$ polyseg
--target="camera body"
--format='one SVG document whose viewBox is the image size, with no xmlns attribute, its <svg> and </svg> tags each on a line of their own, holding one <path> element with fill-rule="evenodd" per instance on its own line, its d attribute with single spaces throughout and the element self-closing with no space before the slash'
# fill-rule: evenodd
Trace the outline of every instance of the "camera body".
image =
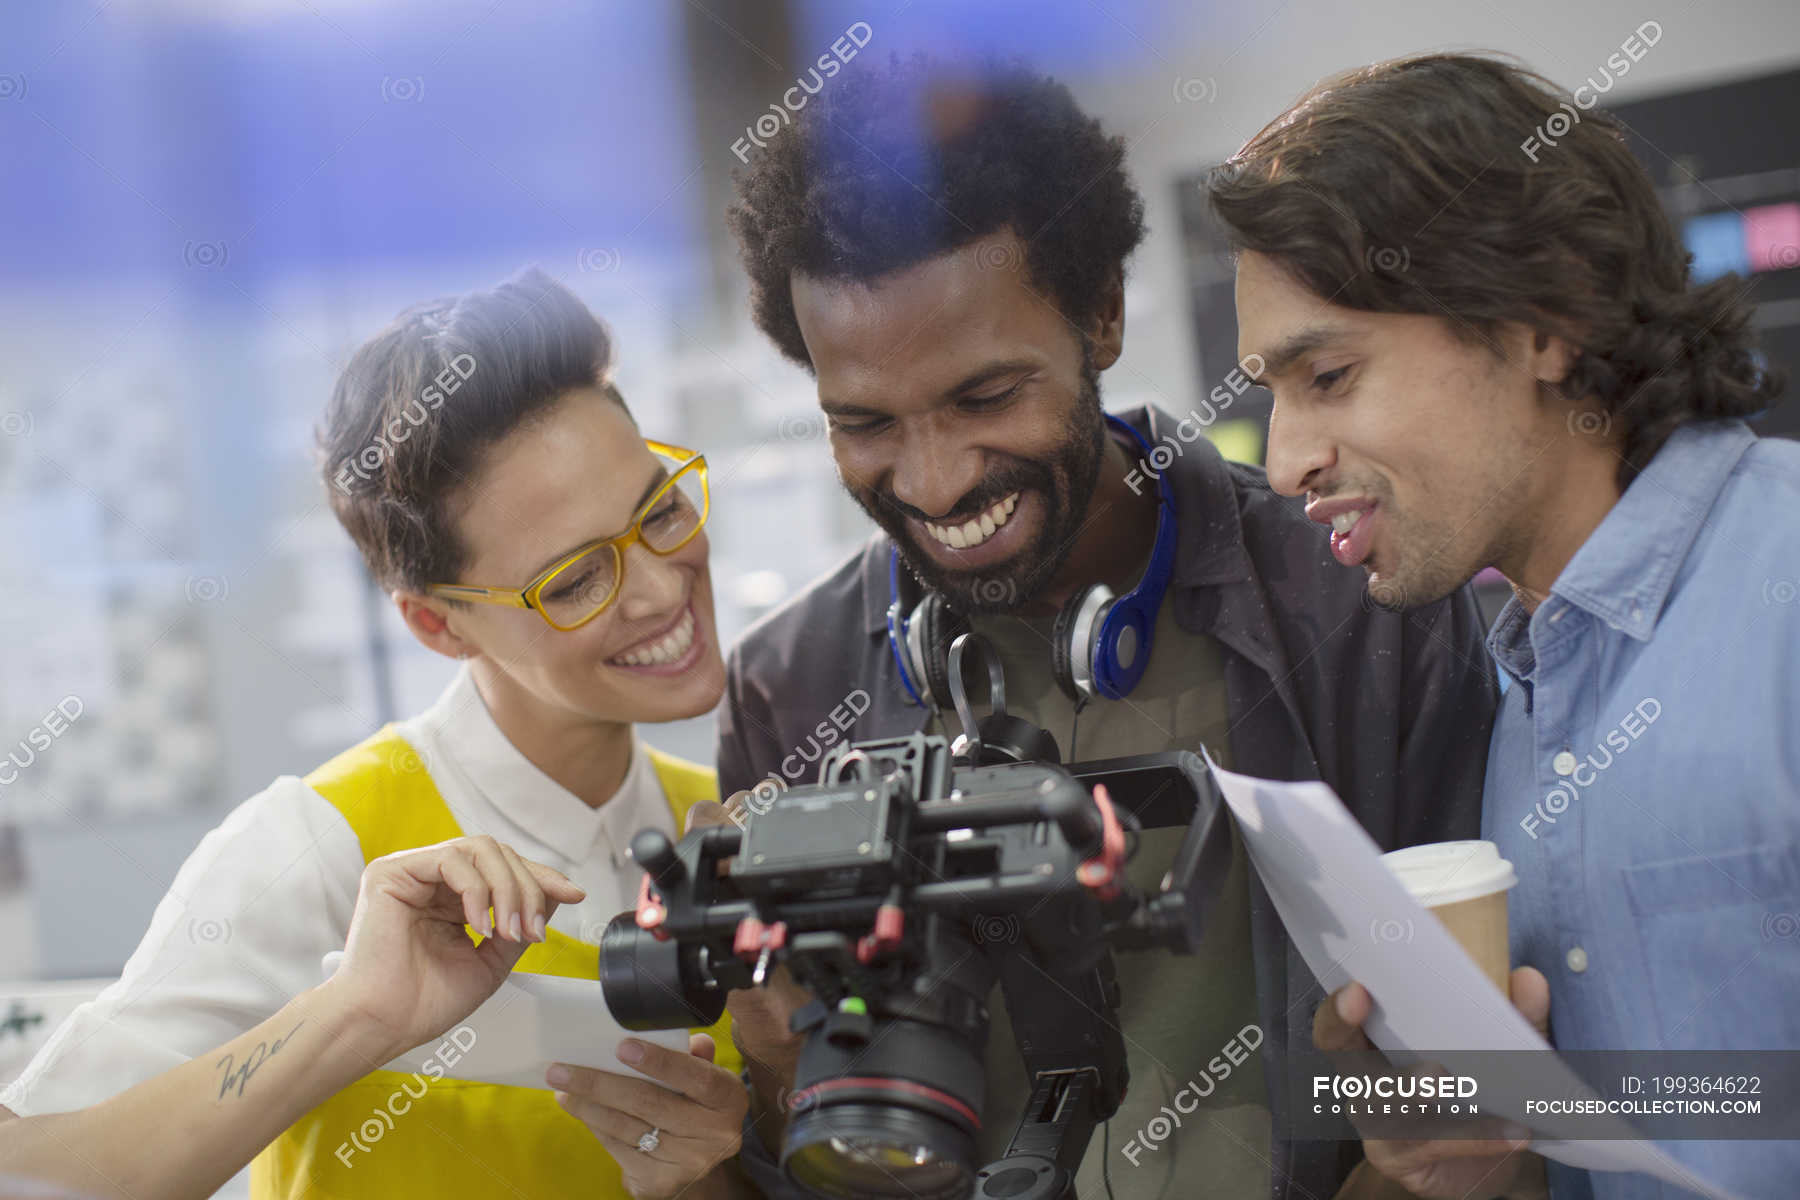
<svg viewBox="0 0 1800 1200">
<path fill-rule="evenodd" d="M 793 1021 L 806 1036 L 789 1105 L 791 1119 L 782 1161 L 790 1178 L 822 1195 L 942 1197 L 957 1200 L 992 1184 L 996 1196 L 1061 1195 L 1095 1124 L 1115 1111 L 1127 1083 L 1112 948 L 1197 946 L 1208 895 L 1193 881 L 1222 878 L 1230 834 L 1205 767 L 1194 754 L 1161 755 L 1065 768 L 1052 762 L 960 763 L 943 738 L 918 734 L 833 748 L 822 764 L 820 783 L 783 791 L 744 824 L 694 830 L 678 843 L 653 830 L 634 837 L 631 855 L 646 871 L 636 911 L 615 919 L 602 940 L 601 977 L 613 1015 L 630 1029 L 673 1028 L 717 1021 L 729 990 L 760 985 L 781 964 L 816 997 Z M 989 995 L 1000 984 L 1035 1095 L 1006 1159 L 977 1172 Z M 1123 874 L 1130 832 L 1154 824 L 1188 824 L 1188 836 L 1161 893 L 1145 897 Z"/>
</svg>

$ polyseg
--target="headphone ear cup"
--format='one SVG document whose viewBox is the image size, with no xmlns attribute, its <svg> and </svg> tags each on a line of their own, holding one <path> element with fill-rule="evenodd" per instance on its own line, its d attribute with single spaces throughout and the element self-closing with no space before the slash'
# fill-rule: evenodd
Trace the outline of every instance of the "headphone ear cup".
<svg viewBox="0 0 1800 1200">
<path fill-rule="evenodd" d="M 1051 635 L 1053 676 L 1059 688 L 1072 703 L 1080 704 L 1083 698 L 1074 678 L 1074 662 L 1073 631 L 1079 614 L 1087 598 L 1087 589 L 1083 589 L 1069 598 L 1056 617 Z M 1084 646 L 1080 652 L 1088 652 Z"/>
<path fill-rule="evenodd" d="M 966 620 L 949 607 L 941 593 L 930 592 L 920 604 L 912 617 L 919 631 L 919 652 L 923 661 L 918 663 L 919 676 L 928 692 L 928 704 L 940 708 L 949 701 L 948 658 L 949 645 L 957 635 L 968 631 Z"/>
</svg>

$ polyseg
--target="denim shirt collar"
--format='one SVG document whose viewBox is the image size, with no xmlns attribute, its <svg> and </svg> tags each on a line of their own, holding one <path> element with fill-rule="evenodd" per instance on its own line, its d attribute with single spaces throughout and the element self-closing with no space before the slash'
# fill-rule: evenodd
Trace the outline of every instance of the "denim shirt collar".
<svg viewBox="0 0 1800 1200">
<path fill-rule="evenodd" d="M 1677 428 L 1567 564 L 1550 590 L 1564 605 L 1548 599 L 1530 614 L 1516 597 L 1507 602 L 1489 634 L 1488 647 L 1498 663 L 1517 679 L 1529 684 L 1536 660 L 1530 635 L 1545 636 L 1543 624 L 1569 606 L 1581 608 L 1614 629 L 1643 642 L 1650 640 L 1676 577 L 1721 490 L 1744 452 L 1755 442 L 1757 436 L 1738 420 L 1692 422 Z"/>
</svg>

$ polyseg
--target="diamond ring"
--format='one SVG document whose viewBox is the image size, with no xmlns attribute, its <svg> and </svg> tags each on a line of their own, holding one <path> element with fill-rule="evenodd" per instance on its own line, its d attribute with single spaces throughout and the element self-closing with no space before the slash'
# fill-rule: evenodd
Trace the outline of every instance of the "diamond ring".
<svg viewBox="0 0 1800 1200">
<path fill-rule="evenodd" d="M 636 1147 L 640 1152 L 649 1153 L 654 1152 L 660 1144 L 659 1127 L 654 1127 L 639 1137 L 636 1143 Z"/>
</svg>

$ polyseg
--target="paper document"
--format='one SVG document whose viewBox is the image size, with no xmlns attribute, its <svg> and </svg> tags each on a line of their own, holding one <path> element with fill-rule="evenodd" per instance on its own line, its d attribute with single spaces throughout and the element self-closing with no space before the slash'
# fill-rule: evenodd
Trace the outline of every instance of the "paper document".
<svg viewBox="0 0 1800 1200">
<path fill-rule="evenodd" d="M 1380 862 L 1380 849 L 1327 785 L 1320 782 L 1288 783 L 1263 780 L 1226 771 L 1208 762 L 1239 826 L 1249 855 L 1296 948 L 1328 993 L 1354 980 L 1366 986 L 1375 1002 L 1365 1033 L 1397 1065 L 1411 1065 L 1421 1057 L 1413 1051 L 1551 1050 L 1440 924 Z M 1559 1141 L 1544 1134 L 1544 1117 L 1527 1118 L 1520 1098 L 1490 1094 L 1484 1086 L 1483 1109 L 1534 1130 L 1533 1149 L 1558 1161 L 1583 1169 L 1641 1172 L 1718 1200 L 1732 1200 L 1731 1195 L 1706 1183 L 1618 1120 L 1619 1140 Z M 1528 1081 L 1535 1095 L 1593 1096 L 1592 1090 L 1552 1054 L 1546 1054 L 1543 1077 Z"/>
<path fill-rule="evenodd" d="M 617 1045 L 626 1037 L 687 1052 L 687 1030 L 632 1031 L 620 1026 L 607 1008 L 599 981 L 514 972 L 486 1002 L 444 1036 L 421 1045 L 387 1064 L 385 1069 L 407 1073 L 426 1071 L 426 1062 L 438 1064 L 428 1073 L 466 1080 L 549 1090 L 544 1073 L 557 1062 L 649 1079 L 616 1058 Z M 343 958 L 343 951 L 332 951 L 322 959 L 322 975 L 329 979 Z"/>
</svg>

